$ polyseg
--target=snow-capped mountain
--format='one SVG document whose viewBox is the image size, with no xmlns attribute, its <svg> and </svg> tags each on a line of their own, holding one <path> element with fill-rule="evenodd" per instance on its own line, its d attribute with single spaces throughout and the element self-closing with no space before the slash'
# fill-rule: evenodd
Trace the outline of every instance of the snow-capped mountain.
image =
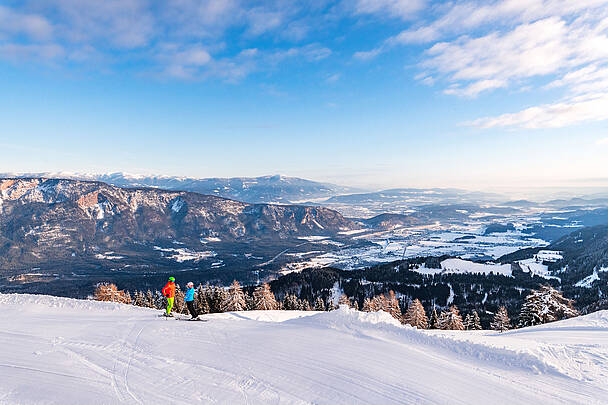
<svg viewBox="0 0 608 405">
<path fill-rule="evenodd" d="M 157 176 L 137 175 L 118 172 L 106 174 L 84 174 L 60 172 L 58 173 L 42 173 L 0 174 L 0 178 L 20 177 L 25 178 L 57 178 L 94 181 L 99 181 L 120 187 L 148 187 L 176 191 L 186 191 L 215 196 L 251 203 L 287 203 L 321 199 L 325 199 L 332 196 L 355 192 L 358 189 L 292 177 L 278 175 L 257 177 L 215 178 L 200 178 L 165 176 Z"/>
<path fill-rule="evenodd" d="M 267 246 L 272 246 L 273 255 L 286 247 L 304 242 L 300 238 L 309 236 L 332 235 L 360 227 L 332 209 L 299 205 L 250 204 L 202 194 L 154 189 L 120 188 L 103 183 L 60 179 L 22 178 L 0 180 L 0 267 L 6 271 L 16 271 L 45 276 L 60 272 L 72 272 L 85 269 L 147 269 L 157 267 L 183 265 L 190 268 L 197 263 L 206 263 L 205 268 L 226 266 L 232 260 L 250 261 L 250 256 L 269 260 Z M 227 277 L 237 277 L 228 271 Z"/>
</svg>

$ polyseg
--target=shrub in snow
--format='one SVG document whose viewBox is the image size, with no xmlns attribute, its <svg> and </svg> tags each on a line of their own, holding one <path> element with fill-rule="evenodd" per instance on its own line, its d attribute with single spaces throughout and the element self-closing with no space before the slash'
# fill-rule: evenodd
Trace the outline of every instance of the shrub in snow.
<svg viewBox="0 0 608 405">
<path fill-rule="evenodd" d="M 102 283 L 97 285 L 94 294 L 94 299 L 98 301 L 117 302 L 127 304 L 131 304 L 131 298 L 129 293 L 122 290 L 118 290 L 117 286 L 112 283 Z"/>
<path fill-rule="evenodd" d="M 464 327 L 462 318 L 457 307 L 453 305 L 447 311 L 443 311 L 439 317 L 438 323 L 439 329 L 446 330 L 464 330 Z"/>
<path fill-rule="evenodd" d="M 428 319 L 425 312 L 424 308 L 419 300 L 415 299 L 410 305 L 407 310 L 403 317 L 403 323 L 408 324 L 419 329 L 426 329 L 428 326 Z"/>
<path fill-rule="evenodd" d="M 502 332 L 511 329 L 511 325 L 510 321 L 506 307 L 501 306 L 495 315 L 492 322 L 490 323 L 490 327 L 494 330 Z"/>
<path fill-rule="evenodd" d="M 269 284 L 265 283 L 256 288 L 253 293 L 253 296 L 256 310 L 274 310 L 278 308 L 278 305 L 274 295 L 271 290 Z"/>
<path fill-rule="evenodd" d="M 578 315 L 578 311 L 573 307 L 573 300 L 564 298 L 560 292 L 550 286 L 542 286 L 537 290 L 532 290 L 530 294 L 526 297 L 520 313 L 519 322 L 518 326 L 521 327 L 531 326 L 568 318 Z"/>
</svg>

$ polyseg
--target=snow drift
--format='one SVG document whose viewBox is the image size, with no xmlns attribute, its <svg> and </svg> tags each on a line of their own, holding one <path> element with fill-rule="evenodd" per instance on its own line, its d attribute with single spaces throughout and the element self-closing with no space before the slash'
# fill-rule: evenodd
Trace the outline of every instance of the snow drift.
<svg viewBox="0 0 608 405">
<path fill-rule="evenodd" d="M 60 404 L 157 403 L 296 403 L 337 404 L 378 403 L 510 403 L 605 403 L 608 393 L 605 383 L 608 378 L 608 311 L 560 322 L 498 334 L 493 332 L 422 331 L 401 325 L 386 313 L 365 313 L 347 309 L 329 312 L 259 311 L 207 315 L 208 322 L 183 322 L 158 317 L 158 311 L 124 305 L 45 296 L 0 294 L 0 403 L 21 404 L 56 403 Z"/>
</svg>

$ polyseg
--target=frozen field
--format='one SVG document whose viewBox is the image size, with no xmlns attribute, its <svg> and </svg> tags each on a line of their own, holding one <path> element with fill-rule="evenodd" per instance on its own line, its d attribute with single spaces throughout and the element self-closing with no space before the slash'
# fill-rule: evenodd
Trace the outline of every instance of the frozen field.
<svg viewBox="0 0 608 405">
<path fill-rule="evenodd" d="M 416 403 L 425 404 L 605 404 L 608 396 L 608 311 L 552 324 L 504 333 L 419 331 L 400 325 L 385 313 L 369 314 L 345 309 L 326 313 L 277 311 L 232 313 L 206 316 L 209 322 L 190 322 L 159 318 L 157 311 L 116 304 L 27 295 L 0 295 L 0 404 L 155 404 L 159 403 L 302 404 Z"/>
</svg>

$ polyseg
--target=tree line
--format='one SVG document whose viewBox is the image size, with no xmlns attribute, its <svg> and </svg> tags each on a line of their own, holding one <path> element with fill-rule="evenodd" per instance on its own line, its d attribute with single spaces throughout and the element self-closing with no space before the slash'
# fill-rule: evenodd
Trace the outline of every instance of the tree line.
<svg viewBox="0 0 608 405">
<path fill-rule="evenodd" d="M 294 294 L 286 294 L 282 300 L 278 300 L 267 283 L 254 287 L 250 293 L 235 280 L 228 288 L 199 284 L 195 298 L 197 309 L 202 314 L 255 310 L 331 311 L 342 305 L 366 312 L 384 311 L 402 323 L 420 329 L 463 330 L 483 330 L 478 312 L 474 309 L 463 318 L 457 306 L 452 305 L 438 313 L 434 305 L 428 316 L 419 298 L 412 300 L 403 312 L 399 300 L 393 291 L 365 299 L 360 309 L 357 300 L 342 294 L 335 303 L 335 297 L 324 298 L 319 295 L 311 302 Z M 573 301 L 564 297 L 559 291 L 547 284 L 536 290 L 532 290 L 525 299 L 520 311 L 517 325 L 512 324 L 506 307 L 501 305 L 493 316 L 489 328 L 502 332 L 510 329 L 537 325 L 577 316 L 578 312 L 573 306 Z M 97 301 L 109 301 L 162 310 L 167 307 L 166 299 L 160 291 L 130 291 L 119 290 L 115 284 L 104 283 L 97 286 L 94 296 Z M 188 314 L 184 298 L 185 294 L 177 283 L 173 311 L 177 313 Z"/>
</svg>

